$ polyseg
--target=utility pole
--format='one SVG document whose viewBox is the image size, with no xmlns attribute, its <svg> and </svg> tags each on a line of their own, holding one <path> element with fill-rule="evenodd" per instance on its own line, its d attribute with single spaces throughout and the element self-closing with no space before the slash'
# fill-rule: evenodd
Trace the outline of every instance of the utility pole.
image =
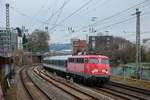
<svg viewBox="0 0 150 100">
<path fill-rule="evenodd" d="M 9 4 L 7 2 L 6 7 L 6 30 L 8 31 L 10 27 L 9 18 Z"/>
<path fill-rule="evenodd" d="M 141 52 L 140 39 L 140 18 L 141 10 L 140 12 L 138 8 L 137 7 L 136 12 L 134 15 L 136 15 L 136 76 L 139 80 L 141 77 Z"/>
<path fill-rule="evenodd" d="M 8 37 L 7 44 L 7 50 L 5 51 L 8 53 L 6 53 L 8 57 L 9 52 L 10 54 L 11 44 L 11 40 L 10 27 L 9 14 L 9 5 L 10 4 L 6 3 L 6 36 Z"/>
</svg>

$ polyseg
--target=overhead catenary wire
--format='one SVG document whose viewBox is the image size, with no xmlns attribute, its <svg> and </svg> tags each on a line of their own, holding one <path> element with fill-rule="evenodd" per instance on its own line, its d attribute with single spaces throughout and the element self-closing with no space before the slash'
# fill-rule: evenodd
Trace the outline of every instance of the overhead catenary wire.
<svg viewBox="0 0 150 100">
<path fill-rule="evenodd" d="M 109 27 L 113 27 L 112 26 L 114 27 L 116 25 L 121 24 L 125 22 L 129 21 L 133 19 L 135 19 L 135 17 L 131 17 L 129 18 L 128 18 L 124 20 L 114 23 L 113 24 L 102 27 L 101 29 L 105 29 Z M 150 12 L 146 12 L 142 14 L 140 15 L 142 16 L 149 15 L 150 13 Z M 70 35 L 68 34 L 64 36 L 66 39 L 72 35 L 71 33 Z"/>
<path fill-rule="evenodd" d="M 67 4 L 67 2 L 68 4 L 70 0 L 66 1 L 65 1 L 60 8 L 59 8 L 54 12 L 53 12 L 49 18 L 47 18 L 46 22 L 50 23 L 50 22 L 54 16 L 62 10 Z"/>
<path fill-rule="evenodd" d="M 48 0 L 46 0 L 43 4 L 32 17 L 32 18 L 29 23 L 31 24 L 31 27 L 34 19 L 34 18 L 38 18 L 37 17 L 41 11 L 45 6 L 47 4 Z"/>
<path fill-rule="evenodd" d="M 104 27 L 98 28 L 101 29 L 106 29 L 106 28 L 114 26 L 125 22 L 129 21 L 133 19 L 135 19 L 135 17 L 130 17 L 132 18 L 128 18 L 122 21 L 117 22 Z M 142 16 L 150 14 L 150 12 L 147 12 L 142 14 L 140 15 Z"/>
<path fill-rule="evenodd" d="M 97 25 L 97 24 L 107 20 L 110 19 L 111 19 L 122 14 L 122 13 L 126 13 L 125 12 L 138 6 L 148 2 L 149 1 L 150 1 L 150 0 L 146 0 L 145 0 L 141 2 L 128 8 L 121 11 L 110 16 L 97 21 L 94 23 L 90 25 L 91 26 L 93 26 Z M 83 30 L 84 29 L 86 29 L 87 27 L 88 29 L 89 25 L 85 25 L 87 26 L 84 26 L 79 29 L 75 32 L 73 33 L 76 33 Z"/>
<path fill-rule="evenodd" d="M 55 9 L 57 3 L 57 0 L 54 1 L 53 7 L 51 7 L 52 10 L 51 12 L 52 12 L 50 17 L 46 20 L 48 22 L 48 21 L 51 21 L 52 18 L 53 18 L 54 15 L 56 15 L 59 12 L 62 6 L 57 10 L 55 13 L 54 10 Z M 57 12 L 57 11 L 59 11 Z M 57 12 L 57 13 L 56 12 Z"/>
<path fill-rule="evenodd" d="M 52 28 L 51 29 L 51 30 L 55 28 L 57 26 L 61 24 L 70 18 L 75 14 L 85 7 L 90 3 L 92 3 L 90 2 L 94 0 L 90 0 L 84 4 L 72 13 L 68 16 L 66 17 L 57 24 Z"/>
<path fill-rule="evenodd" d="M 95 23 L 88 25 L 86 25 L 76 30 L 74 33 L 76 33 L 83 30 L 84 29 L 88 28 L 90 26 L 95 26 L 100 23 L 107 20 L 111 19 L 122 14 L 122 13 L 126 13 L 125 12 L 137 7 L 138 6 L 143 6 L 143 4 L 147 3 L 149 1 L 150 1 L 150 0 L 146 0 L 145 0 L 141 2 L 130 7 L 119 12 L 107 17 L 97 21 Z M 57 26 L 58 26 L 62 23 L 58 23 L 58 25 L 57 23 L 53 29 Z M 66 18 L 66 20 L 67 20 L 67 19 Z"/>
<path fill-rule="evenodd" d="M 96 0 L 98 1 L 93 3 L 97 5 L 97 3 L 99 7 L 100 6 L 99 3 L 98 2 L 102 1 L 100 0 Z M 105 2 L 101 3 L 100 4 L 102 5 L 108 1 L 111 1 L 109 0 L 105 0 Z M 55 14 L 56 15 L 61 9 L 58 9 Z M 90 8 L 94 6 L 89 6 L 87 7 L 89 11 L 89 7 Z M 75 16 L 79 15 L 77 14 L 75 15 L 73 16 Z M 57 26 L 59 24 L 54 24 Z M 53 30 L 54 25 L 52 28 Z M 95 9 L 95 6 L 94 7 Z M 83 10 L 84 10 L 84 9 L 83 8 Z M 86 8 L 86 10 L 87 10 L 87 9 Z M 86 13 L 87 13 L 87 12 L 86 11 Z M 47 21 L 48 21 L 48 20 L 47 19 Z"/>
<path fill-rule="evenodd" d="M 105 4 L 109 2 L 111 0 L 106 0 L 103 2 L 99 2 L 102 0 L 98 0 L 98 2 L 95 2 L 97 3 L 93 6 L 88 7 L 88 9 L 85 9 L 87 10 L 83 12 L 82 15 L 84 14 L 85 15 L 91 12 L 92 10 L 93 12 L 96 8 L 101 7 Z M 78 16 L 79 14 L 74 15 L 79 17 L 81 16 Z M 77 18 L 73 19 L 76 20 L 76 19 Z M 90 9 L 91 7 L 92 9 Z M 96 5 L 97 5 L 97 6 L 96 7 Z M 94 8 L 92 8 L 92 7 L 93 7 Z M 71 22 L 72 24 L 72 21 Z"/>
<path fill-rule="evenodd" d="M 56 24 L 62 12 L 64 7 L 65 7 L 67 3 L 69 3 L 70 0 L 67 1 L 66 0 L 60 8 L 62 9 L 59 9 L 59 14 L 58 14 L 56 19 L 52 27 L 53 28 Z M 57 9 L 57 11 L 58 11 L 58 10 Z"/>
<path fill-rule="evenodd" d="M 33 16 L 30 16 L 18 10 L 17 10 L 10 6 L 11 9 L 16 12 L 22 16 L 23 16 L 29 19 L 32 19 L 32 17 Z M 34 20 L 38 22 L 43 24 L 43 23 L 47 24 L 47 22 L 41 20 L 36 18 L 33 19 Z"/>
</svg>

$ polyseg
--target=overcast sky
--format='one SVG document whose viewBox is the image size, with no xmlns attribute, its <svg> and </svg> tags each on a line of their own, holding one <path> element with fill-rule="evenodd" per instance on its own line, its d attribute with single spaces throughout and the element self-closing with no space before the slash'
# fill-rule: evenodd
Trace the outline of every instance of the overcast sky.
<svg viewBox="0 0 150 100">
<path fill-rule="evenodd" d="M 135 41 L 135 34 L 136 16 L 131 15 L 135 13 L 135 9 L 138 8 L 142 11 L 141 15 L 141 37 L 142 39 L 146 38 L 150 38 L 150 0 L 0 0 L 0 27 L 5 27 L 5 3 L 8 2 L 10 3 L 10 23 L 11 27 L 19 27 L 24 26 L 31 32 L 36 29 L 44 29 L 44 25 L 48 25 L 51 38 L 50 43 L 65 43 L 70 42 L 70 38 L 75 38 L 86 39 L 86 35 L 95 35 L 99 33 L 107 34 L 115 36 L 121 36 L 129 40 L 134 41 Z M 92 28 L 97 31 L 95 32 L 90 32 L 88 31 Z M 113 15 L 116 14 L 114 17 L 109 17 Z M 132 9 L 127 9 L 130 8 Z"/>
</svg>

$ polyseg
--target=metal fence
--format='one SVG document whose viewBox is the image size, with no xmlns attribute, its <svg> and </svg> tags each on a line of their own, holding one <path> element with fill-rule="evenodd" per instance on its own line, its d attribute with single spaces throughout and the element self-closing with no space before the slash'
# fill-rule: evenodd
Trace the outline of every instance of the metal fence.
<svg viewBox="0 0 150 100">
<path fill-rule="evenodd" d="M 113 75 L 116 76 L 120 76 L 128 78 L 132 78 L 135 77 L 135 73 L 136 69 L 135 64 L 125 64 L 127 65 L 122 65 L 118 67 L 111 67 L 110 72 L 111 70 L 112 77 Z M 150 80 L 150 63 L 142 63 L 141 66 L 141 79 L 144 80 Z"/>
</svg>

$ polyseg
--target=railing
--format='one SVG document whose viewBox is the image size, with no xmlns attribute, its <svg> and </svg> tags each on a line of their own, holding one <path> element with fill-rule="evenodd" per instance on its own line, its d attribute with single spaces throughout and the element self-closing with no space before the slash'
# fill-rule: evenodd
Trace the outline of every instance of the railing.
<svg viewBox="0 0 150 100">
<path fill-rule="evenodd" d="M 127 65 L 122 65 L 118 67 L 111 67 L 111 72 L 112 76 L 120 76 L 128 78 L 134 78 L 135 77 L 135 73 L 136 69 L 135 64 L 125 64 Z M 141 66 L 141 79 L 144 80 L 150 80 L 150 63 L 142 63 Z"/>
</svg>

